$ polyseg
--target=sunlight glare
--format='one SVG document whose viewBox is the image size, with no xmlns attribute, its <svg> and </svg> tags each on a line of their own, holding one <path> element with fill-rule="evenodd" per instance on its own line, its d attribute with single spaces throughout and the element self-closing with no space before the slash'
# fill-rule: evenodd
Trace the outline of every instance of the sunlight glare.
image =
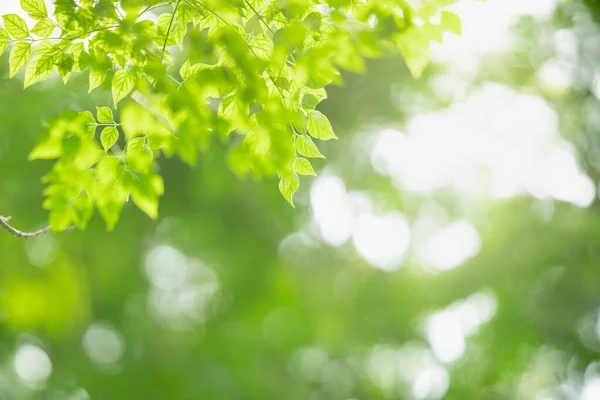
<svg viewBox="0 0 600 400">
<path fill-rule="evenodd" d="M 373 266 L 386 271 L 393 271 L 401 265 L 409 245 L 410 235 L 410 229 L 406 218 L 400 213 L 395 212 L 383 216 L 367 215 L 360 216 L 357 220 L 353 235 L 353 242 L 359 254 Z"/>
<path fill-rule="evenodd" d="M 37 346 L 29 344 L 24 344 L 19 347 L 15 355 L 14 362 L 14 367 L 19 377 L 24 381 L 30 383 L 40 383 L 47 380 L 52 371 L 52 363 L 46 352 Z"/>
<path fill-rule="evenodd" d="M 118 363 L 121 359 L 125 350 L 125 344 L 122 335 L 112 326 L 103 322 L 95 322 L 88 328 L 83 337 L 83 349 L 89 359 L 95 363 L 102 365 L 106 365 Z"/>
<path fill-rule="evenodd" d="M 311 204 L 315 220 L 322 238 L 325 242 L 332 246 L 339 246 L 346 242 L 350 237 L 352 233 L 353 218 L 350 200 L 344 183 L 341 179 L 335 176 L 329 176 L 325 175 L 317 178 L 312 184 L 310 192 Z"/>
<path fill-rule="evenodd" d="M 455 268 L 474 256 L 479 252 L 481 245 L 481 241 L 477 231 L 470 222 L 462 220 L 454 223 L 442 229 L 429 239 L 426 245 L 424 257 L 432 266 L 438 270 L 445 271 Z"/>
</svg>

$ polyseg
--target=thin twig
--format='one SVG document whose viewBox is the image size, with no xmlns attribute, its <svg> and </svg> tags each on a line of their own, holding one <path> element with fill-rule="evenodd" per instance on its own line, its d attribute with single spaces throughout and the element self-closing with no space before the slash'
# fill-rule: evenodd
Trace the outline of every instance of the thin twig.
<svg viewBox="0 0 600 400">
<path fill-rule="evenodd" d="M 246 3 L 249 7 L 254 13 L 259 20 L 259 21 L 263 23 L 268 30 L 273 34 L 275 34 L 275 33 L 268 23 L 265 22 L 262 15 L 255 9 L 249 1 L 245 0 Z"/>
<path fill-rule="evenodd" d="M 22 231 L 16 228 L 9 224 L 11 217 L 0 216 L 0 226 L 6 230 L 10 233 L 20 238 L 31 238 L 48 233 L 51 229 L 51 226 L 48 226 L 42 229 L 32 232 L 28 232 Z M 63 232 L 69 231 L 75 228 L 75 226 L 71 226 L 66 229 Z"/>
<path fill-rule="evenodd" d="M 167 44 L 172 26 L 177 10 L 181 1 L 182 0 L 177 0 L 177 2 L 175 5 L 168 27 L 167 31 L 165 35 L 165 39 L 163 45 L 161 58 L 161 62 L 163 61 Z"/>
</svg>

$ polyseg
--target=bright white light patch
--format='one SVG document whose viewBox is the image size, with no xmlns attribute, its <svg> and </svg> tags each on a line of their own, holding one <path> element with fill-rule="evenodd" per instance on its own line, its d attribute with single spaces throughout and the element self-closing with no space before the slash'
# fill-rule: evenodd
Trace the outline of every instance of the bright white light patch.
<svg viewBox="0 0 600 400">
<path fill-rule="evenodd" d="M 172 247 L 163 245 L 154 248 L 147 254 L 145 266 L 146 273 L 153 285 L 162 289 L 170 289 L 175 288 L 182 284 L 186 279 L 189 267 L 185 256 L 180 252 Z"/>
<path fill-rule="evenodd" d="M 426 336 L 433 352 L 438 359 L 445 363 L 451 363 L 461 358 L 466 349 L 466 339 L 475 334 L 482 325 L 490 320 L 495 314 L 497 306 L 495 294 L 488 292 L 477 292 L 463 300 L 459 300 L 453 303 L 445 309 L 434 313 L 425 319 Z"/>
<path fill-rule="evenodd" d="M 450 379 L 446 367 L 439 362 L 430 351 L 421 344 L 409 344 L 397 349 L 377 346 L 373 349 L 367 362 L 366 371 L 370 380 L 390 398 L 406 398 L 406 387 L 410 388 L 414 399 L 438 399 L 443 397 L 448 390 Z"/>
<path fill-rule="evenodd" d="M 83 349 L 90 360 L 98 364 L 107 365 L 119 362 L 125 350 L 125 346 L 124 341 L 121 335 L 116 329 L 109 325 L 104 323 L 94 323 L 87 330 L 83 337 Z"/>
<path fill-rule="evenodd" d="M 445 363 L 449 363 L 457 360 L 463 355 L 466 346 L 465 337 L 462 329 L 460 320 L 456 314 L 447 311 L 443 311 L 435 314 L 430 317 L 427 323 L 427 338 L 431 346 L 433 352 L 439 360 Z"/>
<path fill-rule="evenodd" d="M 208 309 L 219 289 L 218 277 L 213 270 L 199 261 L 187 257 L 178 250 L 170 246 L 160 245 L 151 249 L 146 258 L 145 267 L 146 273 L 153 286 L 148 295 L 148 304 L 154 315 L 178 327 L 183 327 L 192 322 L 203 322 L 208 316 Z"/>
<path fill-rule="evenodd" d="M 474 62 L 474 58 L 481 55 L 500 52 L 509 48 L 511 41 L 511 27 L 519 17 L 527 15 L 541 19 L 548 18 L 553 12 L 556 6 L 556 0 L 488 0 L 484 3 L 472 1 L 458 2 L 451 7 L 451 11 L 456 12 L 462 19 L 462 35 L 458 37 L 454 35 L 445 35 L 443 44 L 433 43 L 433 59 L 437 61 L 446 62 L 452 65 L 468 62 Z"/>
<path fill-rule="evenodd" d="M 350 237 L 352 232 L 353 216 L 351 205 L 344 183 L 341 179 L 335 176 L 321 176 L 315 180 L 311 187 L 310 195 L 314 218 L 318 226 L 320 234 L 325 242 L 333 246 L 339 246 L 346 242 Z"/>
<path fill-rule="evenodd" d="M 542 65 L 537 72 L 537 77 L 542 88 L 546 91 L 552 94 L 561 94 L 570 88 L 573 82 L 572 75 L 572 68 L 566 63 L 559 60 L 549 60 Z"/>
<path fill-rule="evenodd" d="M 14 367 L 19 377 L 24 381 L 31 383 L 39 383 L 48 379 L 52 371 L 52 366 L 51 361 L 47 354 L 40 348 L 36 346 L 28 344 L 24 344 L 17 349 L 14 361 Z"/>
<path fill-rule="evenodd" d="M 360 216 L 357 221 L 352 238 L 355 246 L 360 255 L 366 259 L 371 265 L 386 271 L 392 271 L 398 268 L 402 262 L 409 245 L 410 231 L 409 226 L 404 216 L 398 213 L 391 213 L 383 216 L 367 215 Z"/>
<path fill-rule="evenodd" d="M 416 399 L 437 399 L 442 397 L 447 392 L 450 382 L 448 371 L 442 365 L 436 364 L 431 364 L 420 370 L 412 385 L 412 392 Z"/>
<path fill-rule="evenodd" d="M 434 268 L 445 271 L 452 269 L 458 266 L 468 259 L 476 255 L 480 249 L 480 239 L 478 234 L 474 227 L 467 221 L 460 221 L 448 226 L 437 233 L 429 240 L 426 246 L 426 255 L 427 259 Z"/>
<path fill-rule="evenodd" d="M 600 378 L 596 377 L 586 381 L 583 388 L 580 398 L 580 400 L 595 400 L 600 399 Z"/>
<path fill-rule="evenodd" d="M 421 193 L 427 193 L 441 189 L 453 191 L 460 198 L 470 199 L 488 195 L 499 199 L 526 194 L 539 198 L 551 198 L 572 203 L 580 207 L 586 207 L 593 201 L 595 194 L 593 182 L 577 165 L 575 149 L 558 134 L 558 117 L 552 107 L 540 97 L 521 94 L 508 87 L 493 83 L 487 83 L 471 93 L 464 101 L 455 103 L 447 109 L 418 115 L 409 121 L 406 135 L 394 130 L 382 130 L 378 135 L 371 154 L 371 161 L 376 171 L 391 176 L 399 190 Z"/>
</svg>

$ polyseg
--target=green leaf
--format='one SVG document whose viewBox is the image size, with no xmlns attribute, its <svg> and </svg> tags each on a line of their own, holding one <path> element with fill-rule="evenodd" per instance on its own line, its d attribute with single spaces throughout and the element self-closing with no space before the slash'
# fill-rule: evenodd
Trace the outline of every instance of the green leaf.
<svg viewBox="0 0 600 400">
<path fill-rule="evenodd" d="M 0 28 L 0 56 L 2 56 L 8 47 L 9 43 L 10 43 L 11 39 L 7 31 L 2 28 Z"/>
<path fill-rule="evenodd" d="M 74 60 L 72 56 L 68 54 L 63 53 L 58 57 L 58 61 L 56 62 L 57 70 L 63 81 L 66 85 L 70 74 L 73 69 L 74 64 Z"/>
<path fill-rule="evenodd" d="M 25 12 L 47 16 L 47 10 L 46 5 L 44 0 L 20 0 L 21 7 Z"/>
<path fill-rule="evenodd" d="M 442 30 L 453 33 L 457 35 L 461 35 L 462 31 L 462 27 L 460 17 L 453 13 L 446 11 L 442 11 L 440 18 L 440 26 Z"/>
<path fill-rule="evenodd" d="M 336 135 L 334 133 L 330 123 L 326 116 L 320 112 L 316 110 L 308 111 L 308 130 L 311 136 L 322 140 L 337 139 Z"/>
<path fill-rule="evenodd" d="M 114 119 L 112 111 L 109 107 L 97 107 L 97 118 L 98 122 L 103 123 L 114 123 Z"/>
<path fill-rule="evenodd" d="M 325 158 L 320 152 L 315 144 L 310 137 L 302 135 L 298 135 L 296 141 L 295 146 L 298 153 L 306 157 L 313 158 Z"/>
<path fill-rule="evenodd" d="M 262 130 L 251 130 L 246 136 L 243 142 L 254 154 L 260 155 L 264 155 L 268 153 L 271 143 L 270 137 L 267 132 L 265 132 Z"/>
<path fill-rule="evenodd" d="M 97 69 L 93 67 L 90 68 L 89 81 L 89 88 L 88 93 L 90 93 L 96 88 L 100 86 L 104 81 L 106 76 L 106 72 L 102 70 Z"/>
<path fill-rule="evenodd" d="M 316 174 L 311 164 L 310 165 L 310 161 L 304 158 L 295 158 L 293 166 L 294 166 L 294 170 L 299 174 L 304 175 L 309 175 L 316 176 Z"/>
<path fill-rule="evenodd" d="M 122 128 L 126 139 L 129 140 L 139 135 L 158 136 L 153 139 L 158 139 L 167 137 L 171 134 L 168 128 L 163 123 L 159 121 L 147 110 L 137 103 L 128 103 L 121 109 L 120 118 L 122 124 Z"/>
<path fill-rule="evenodd" d="M 47 19 L 45 19 L 36 23 L 32 29 L 31 28 L 31 32 L 42 38 L 47 38 L 52 35 L 52 34 L 56 28 L 55 24 L 51 21 Z"/>
<path fill-rule="evenodd" d="M 117 128 L 113 126 L 107 127 L 102 130 L 100 139 L 103 147 L 106 152 L 117 142 L 119 135 Z"/>
<path fill-rule="evenodd" d="M 36 83 L 46 79 L 50 76 L 54 67 L 54 57 L 50 55 L 43 55 L 31 61 L 28 65 L 25 72 L 24 87 L 26 88 Z"/>
<path fill-rule="evenodd" d="M 75 199 L 72 206 L 72 218 L 75 225 L 82 229 L 82 230 L 86 228 L 89 221 L 93 215 L 94 209 L 93 203 L 90 199 L 86 194 L 82 194 Z"/>
<path fill-rule="evenodd" d="M 0 28 L 0 42 L 9 42 L 11 41 L 11 37 L 10 36 L 6 30 L 2 28 Z"/>
<path fill-rule="evenodd" d="M 10 54 L 9 61 L 10 72 L 9 75 L 12 78 L 26 65 L 30 58 L 31 54 L 31 43 L 27 42 L 17 42 L 13 47 Z"/>
<path fill-rule="evenodd" d="M 294 207 L 293 198 L 294 193 L 296 192 L 299 186 L 299 178 L 297 173 L 293 171 L 293 173 L 284 179 L 281 179 L 279 183 L 279 189 L 281 193 L 288 202 Z"/>
<path fill-rule="evenodd" d="M 116 225 L 120 217 L 121 212 L 123 205 L 122 200 L 118 198 L 113 192 L 108 192 L 102 199 L 97 201 L 98 210 L 100 214 L 104 220 L 108 231 L 112 231 Z"/>
<path fill-rule="evenodd" d="M 84 111 L 79 113 L 79 115 L 84 123 L 86 128 L 85 127 L 85 132 L 87 133 L 89 137 L 94 137 L 95 132 L 97 125 L 95 118 L 94 120 L 93 114 L 89 111 Z"/>
<path fill-rule="evenodd" d="M 145 147 L 146 142 L 146 138 L 142 137 L 140 137 L 129 140 L 127 144 L 127 152 L 129 153 L 143 151 Z"/>
<path fill-rule="evenodd" d="M 103 157 L 105 153 L 101 150 L 95 141 L 91 140 L 86 140 L 81 142 L 81 144 L 77 150 L 73 163 L 78 169 L 84 170 L 93 166 L 97 161 Z"/>
<path fill-rule="evenodd" d="M 0 28 L 0 56 L 2 56 L 8 47 L 11 40 L 11 39 L 7 31 L 2 28 Z"/>
<path fill-rule="evenodd" d="M 29 37 L 29 31 L 27 27 L 26 22 L 19 16 L 15 14 L 8 14 L 2 16 L 3 21 L 5 29 L 16 39 L 24 39 Z"/>
<path fill-rule="evenodd" d="M 115 108 L 121 99 L 127 96 L 133 89 L 136 82 L 136 78 L 134 74 L 127 70 L 118 70 L 115 74 L 112 80 L 112 94 Z"/>
<path fill-rule="evenodd" d="M 79 72 L 85 69 L 88 65 L 90 60 L 90 56 L 85 52 L 85 48 L 83 42 L 78 42 L 70 46 L 69 52 L 73 59 L 73 64 L 72 71 Z"/>
<path fill-rule="evenodd" d="M 61 138 L 54 137 L 46 134 L 39 142 L 36 146 L 30 153 L 28 156 L 28 160 L 45 159 L 52 159 L 60 157 L 63 151 L 62 142 Z"/>
<path fill-rule="evenodd" d="M 103 184 L 110 184 L 118 178 L 120 161 L 119 158 L 112 156 L 105 156 L 98 161 L 95 168 L 96 177 L 99 182 Z"/>
<path fill-rule="evenodd" d="M 191 69 L 191 65 L 189 59 L 185 61 L 185 63 L 181 66 L 180 71 L 180 75 L 181 77 L 184 81 L 188 79 L 192 72 Z"/>
</svg>

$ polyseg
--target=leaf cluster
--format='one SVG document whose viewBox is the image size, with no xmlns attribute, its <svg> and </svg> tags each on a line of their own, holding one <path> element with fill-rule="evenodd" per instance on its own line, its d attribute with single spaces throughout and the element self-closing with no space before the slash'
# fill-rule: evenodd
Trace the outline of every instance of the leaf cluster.
<svg viewBox="0 0 600 400">
<path fill-rule="evenodd" d="M 428 0 L 416 7 L 406 0 L 174 0 L 170 1 L 144 0 L 111 1 L 107 0 L 55 0 L 52 16 L 43 0 L 21 0 L 21 8 L 37 23 L 31 28 L 16 14 L 4 15 L 0 36 L 0 54 L 12 44 L 9 60 L 11 78 L 25 68 L 24 87 L 48 79 L 55 70 L 66 84 L 72 73 L 88 73 L 90 92 L 98 88 L 111 89 L 113 104 L 90 112 L 68 112 L 50 123 L 48 131 L 30 155 L 30 159 L 57 159 L 47 176 L 44 207 L 49 210 L 52 229 L 60 230 L 72 224 L 84 229 L 96 208 L 111 230 L 118 220 L 123 205 L 130 199 L 152 219 L 158 216 L 158 198 L 164 193 L 156 158 L 177 156 L 192 166 L 215 138 L 229 146 L 228 161 L 233 171 L 240 176 L 278 176 L 280 193 L 293 205 L 293 197 L 299 186 L 299 175 L 316 175 L 309 159 L 322 158 L 318 142 L 337 138 L 327 117 L 316 108 L 327 97 L 326 86 L 341 83 L 340 70 L 363 72 L 366 59 L 399 52 L 415 77 L 420 76 L 428 61 L 430 41 L 442 41 L 444 32 L 460 33 L 460 18 L 444 9 L 455 0 Z M 146 18 L 151 13 L 158 13 L 157 18 Z"/>
</svg>

